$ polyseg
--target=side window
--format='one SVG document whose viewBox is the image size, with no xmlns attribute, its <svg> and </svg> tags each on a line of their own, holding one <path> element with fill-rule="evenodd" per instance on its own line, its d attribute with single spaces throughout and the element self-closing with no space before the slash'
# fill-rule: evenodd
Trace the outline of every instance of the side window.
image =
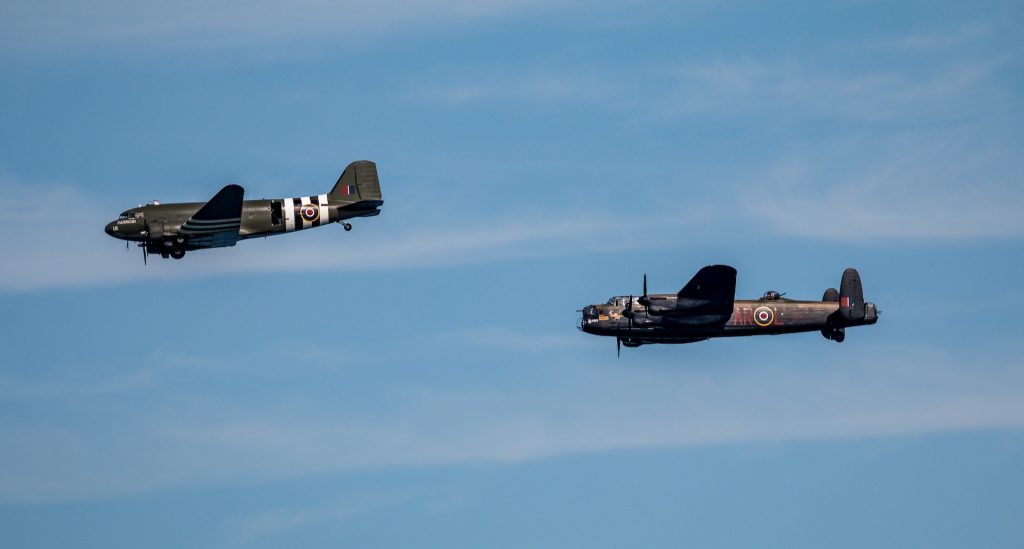
<svg viewBox="0 0 1024 549">
<path fill-rule="evenodd" d="M 271 221 L 272 225 L 280 225 L 282 220 L 282 209 L 283 203 L 279 200 L 271 201 Z"/>
</svg>

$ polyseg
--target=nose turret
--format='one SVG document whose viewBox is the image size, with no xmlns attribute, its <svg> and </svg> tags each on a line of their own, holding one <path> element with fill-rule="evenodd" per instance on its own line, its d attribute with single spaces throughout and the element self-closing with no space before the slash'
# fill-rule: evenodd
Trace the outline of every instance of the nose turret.
<svg viewBox="0 0 1024 549">
<path fill-rule="evenodd" d="M 588 305 L 581 310 L 581 316 L 577 324 L 578 330 L 590 333 L 589 326 L 593 321 L 597 320 L 596 308 L 592 305 Z"/>
</svg>

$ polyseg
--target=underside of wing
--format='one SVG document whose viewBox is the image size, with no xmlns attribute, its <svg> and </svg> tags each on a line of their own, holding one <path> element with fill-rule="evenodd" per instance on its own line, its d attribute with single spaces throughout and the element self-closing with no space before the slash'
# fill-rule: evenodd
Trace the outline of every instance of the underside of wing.
<svg viewBox="0 0 1024 549">
<path fill-rule="evenodd" d="M 238 185 L 232 184 L 226 186 L 184 223 L 179 231 L 180 235 L 186 236 L 189 247 L 202 248 L 233 246 L 239 239 L 239 234 L 244 194 L 244 189 Z"/>
</svg>

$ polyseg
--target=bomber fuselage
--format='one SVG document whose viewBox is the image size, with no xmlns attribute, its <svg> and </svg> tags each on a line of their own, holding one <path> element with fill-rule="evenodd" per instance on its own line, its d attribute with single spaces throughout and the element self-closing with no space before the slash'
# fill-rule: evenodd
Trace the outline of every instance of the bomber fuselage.
<svg viewBox="0 0 1024 549">
<path fill-rule="evenodd" d="M 764 298 L 757 300 L 737 300 L 733 302 L 732 314 L 725 323 L 701 323 L 698 319 L 651 314 L 634 296 L 617 296 L 605 303 L 584 307 L 578 327 L 586 333 L 620 338 L 625 346 L 636 346 L 648 343 L 688 343 L 718 337 L 730 337 L 822 331 L 841 325 L 836 317 L 841 303 L 830 301 L 801 301 L 782 298 Z M 676 298 L 674 294 L 653 294 L 648 297 L 658 307 L 673 308 Z M 841 326 L 874 324 L 878 319 L 873 303 L 868 305 L 870 310 L 863 320 L 853 322 L 842 321 Z M 634 302 L 630 309 L 630 298 Z"/>
</svg>

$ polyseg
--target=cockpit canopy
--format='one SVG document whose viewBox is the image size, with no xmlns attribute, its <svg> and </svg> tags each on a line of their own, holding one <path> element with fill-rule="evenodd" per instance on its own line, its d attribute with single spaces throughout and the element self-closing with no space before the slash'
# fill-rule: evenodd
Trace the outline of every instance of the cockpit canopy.
<svg viewBox="0 0 1024 549">
<path fill-rule="evenodd" d="M 773 290 L 769 290 L 764 293 L 761 299 L 763 301 L 773 301 L 781 299 L 783 294 Z"/>
<path fill-rule="evenodd" d="M 132 208 L 123 212 L 119 215 L 119 220 L 138 219 L 142 219 L 143 215 L 142 211 L 136 208 Z"/>
<path fill-rule="evenodd" d="M 607 305 L 622 307 L 626 307 L 628 304 L 630 298 L 627 296 L 616 296 L 611 298 L 607 301 Z M 635 303 L 635 297 L 634 300 Z"/>
</svg>

